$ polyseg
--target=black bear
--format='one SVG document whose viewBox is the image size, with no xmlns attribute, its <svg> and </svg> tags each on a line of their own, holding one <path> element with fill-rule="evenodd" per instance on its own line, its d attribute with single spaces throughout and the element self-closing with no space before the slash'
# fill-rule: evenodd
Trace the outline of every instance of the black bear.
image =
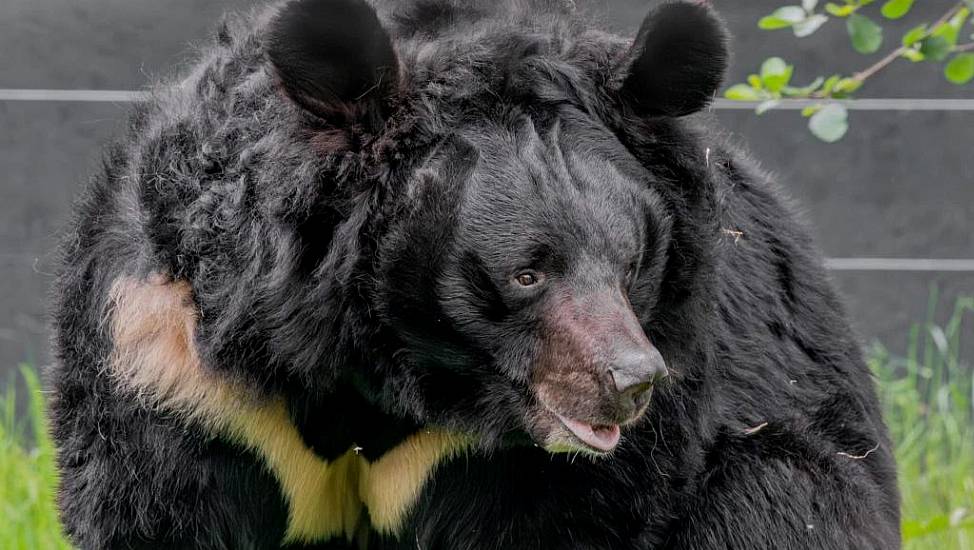
<svg viewBox="0 0 974 550">
<path fill-rule="evenodd" d="M 650 12 L 633 41 L 592 28 L 569 1 L 296 0 L 227 20 L 184 79 L 159 88 L 134 111 L 126 137 L 114 145 L 79 203 L 56 285 L 53 427 L 59 450 L 61 515 L 68 535 L 80 548 L 590 549 L 896 549 L 899 545 L 895 465 L 870 376 L 812 243 L 766 175 L 699 116 L 720 85 L 727 61 L 726 31 L 705 2 L 664 2 Z"/>
</svg>

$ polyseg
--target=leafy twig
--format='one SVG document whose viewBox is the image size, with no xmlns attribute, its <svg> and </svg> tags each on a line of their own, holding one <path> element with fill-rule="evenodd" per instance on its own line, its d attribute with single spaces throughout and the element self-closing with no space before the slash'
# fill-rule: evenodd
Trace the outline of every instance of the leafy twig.
<svg viewBox="0 0 974 550">
<path fill-rule="evenodd" d="M 853 75 L 852 79 L 860 84 L 864 83 L 868 79 L 884 69 L 901 57 L 907 50 L 912 48 L 912 44 L 908 45 L 901 45 L 879 61 L 863 70 L 858 72 Z M 964 6 L 964 2 L 959 2 L 939 18 L 920 39 L 921 40 L 931 36 L 938 29 L 948 22 Z"/>
<path fill-rule="evenodd" d="M 924 23 L 914 27 L 904 35 L 897 46 L 876 62 L 849 76 L 835 74 L 828 78 L 820 76 L 807 86 L 795 86 L 790 83 L 795 68 L 779 57 L 771 57 L 762 64 L 759 74 L 749 75 L 746 83 L 737 84 L 726 90 L 725 97 L 734 100 L 759 102 L 756 111 L 759 115 L 776 107 L 782 99 L 806 99 L 812 102 L 801 111 L 809 120 L 809 128 L 815 136 L 829 143 L 842 139 L 848 128 L 848 111 L 839 100 L 848 99 L 869 80 L 901 58 L 916 62 L 923 61 L 944 62 L 944 77 L 953 84 L 962 85 L 974 79 L 974 48 L 974 42 L 958 44 L 958 39 L 966 22 L 973 22 L 974 0 L 955 0 L 950 8 L 931 25 Z M 818 11 L 819 0 L 802 0 L 801 6 L 792 5 L 781 7 L 759 21 L 758 26 L 766 30 L 790 28 L 799 39 L 810 35 L 831 19 L 829 15 L 845 19 L 853 49 L 864 54 L 877 53 L 883 42 L 883 28 L 860 11 L 875 0 L 845 0 L 844 4 L 830 2 L 825 5 L 826 15 Z M 899 19 L 911 10 L 912 0 L 888 0 L 880 10 L 886 19 Z"/>
</svg>

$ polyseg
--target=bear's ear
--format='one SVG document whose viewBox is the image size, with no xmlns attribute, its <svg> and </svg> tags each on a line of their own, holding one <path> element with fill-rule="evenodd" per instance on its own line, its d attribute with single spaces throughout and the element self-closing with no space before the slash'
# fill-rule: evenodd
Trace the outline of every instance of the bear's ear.
<svg viewBox="0 0 974 550">
<path fill-rule="evenodd" d="M 345 121 L 352 119 L 375 127 L 383 122 L 399 81 L 397 58 L 389 35 L 381 25 L 375 12 L 364 0 L 293 0 L 282 7 L 270 24 L 265 42 L 268 55 L 288 96 L 305 109 L 328 120 L 339 116 Z"/>
<path fill-rule="evenodd" d="M 703 2 L 669 1 L 657 7 L 646 16 L 635 39 L 623 69 L 625 74 L 620 92 L 626 102 L 640 115 L 649 115 L 679 117 L 697 112 L 709 104 L 722 82 L 728 61 L 728 38 L 721 19 Z"/>
</svg>

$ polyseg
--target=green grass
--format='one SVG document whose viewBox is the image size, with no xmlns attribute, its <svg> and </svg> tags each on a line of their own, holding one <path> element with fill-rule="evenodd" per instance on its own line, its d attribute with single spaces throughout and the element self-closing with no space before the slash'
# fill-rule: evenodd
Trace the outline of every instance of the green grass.
<svg viewBox="0 0 974 550">
<path fill-rule="evenodd" d="M 28 392 L 27 417 L 18 420 L 14 385 L 10 383 L 5 395 L 0 396 L 0 519 L 0 544 L 5 548 L 26 550 L 70 548 L 61 535 L 53 496 L 56 480 L 53 445 L 48 435 L 45 419 L 44 402 L 37 376 L 31 369 L 22 366 L 21 370 Z"/>
<path fill-rule="evenodd" d="M 870 353 L 870 365 L 876 375 L 887 422 L 895 444 L 900 479 L 905 547 L 911 550 L 974 550 L 974 367 L 969 358 L 961 358 L 961 342 L 974 336 L 974 297 L 959 299 L 945 325 L 939 326 L 932 322 L 937 303 L 936 291 L 931 296 L 927 323 L 914 326 L 911 332 L 906 357 L 894 357 L 878 344 Z"/>
<path fill-rule="evenodd" d="M 961 342 L 974 336 L 974 297 L 961 299 L 941 326 L 933 322 L 938 296 L 932 294 L 927 322 L 915 326 L 911 331 L 908 349 L 904 357 L 895 356 L 878 344 L 869 351 L 869 364 L 876 374 L 888 424 L 895 443 L 903 502 L 903 532 L 906 550 L 974 550 L 974 367 L 969 358 L 961 358 Z M 69 548 L 59 533 L 53 496 L 55 483 L 54 452 L 46 431 L 44 403 L 37 378 L 32 370 L 25 367 L 20 370 L 28 390 L 27 417 L 18 419 L 13 383 L 0 399 L 0 542 L 4 549 L 46 549 Z"/>
</svg>

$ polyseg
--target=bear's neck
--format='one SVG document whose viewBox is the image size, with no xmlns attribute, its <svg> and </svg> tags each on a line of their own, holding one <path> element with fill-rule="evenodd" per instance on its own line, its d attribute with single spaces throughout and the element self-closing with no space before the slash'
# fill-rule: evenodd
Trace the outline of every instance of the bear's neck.
<svg viewBox="0 0 974 550">
<path fill-rule="evenodd" d="M 352 450 L 370 461 L 376 460 L 420 430 L 422 426 L 415 421 L 386 413 L 363 396 L 354 385 L 348 382 L 341 382 L 326 396 L 289 400 L 289 409 L 295 425 L 308 447 L 325 460 L 333 460 Z"/>
</svg>

